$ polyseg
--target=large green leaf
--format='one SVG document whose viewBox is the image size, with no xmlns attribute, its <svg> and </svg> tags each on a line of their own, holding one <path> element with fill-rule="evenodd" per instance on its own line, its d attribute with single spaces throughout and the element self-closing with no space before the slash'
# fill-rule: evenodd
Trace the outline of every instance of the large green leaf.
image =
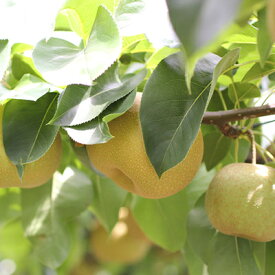
<svg viewBox="0 0 275 275">
<path fill-rule="evenodd" d="M 67 256 L 70 248 L 70 236 L 66 225 L 69 220 L 77 216 L 88 206 L 91 201 L 92 195 L 92 187 L 89 178 L 83 173 L 73 168 L 66 168 L 63 174 L 57 173 L 54 175 L 53 182 L 45 184 L 37 188 L 22 190 L 22 220 L 26 235 L 31 241 L 34 247 L 34 252 L 43 264 L 52 268 L 55 268 L 61 265 Z"/>
<path fill-rule="evenodd" d="M 233 22 L 234 18 L 240 7 L 241 0 L 233 0 L 229 1 L 225 0 L 198 0 L 194 1 L 190 0 L 186 1 L 178 0 L 167 0 L 167 3 L 172 24 L 185 49 L 187 55 L 190 56 L 217 39 L 218 35 Z"/>
<path fill-rule="evenodd" d="M 99 80 L 99 84 L 94 86 L 74 85 L 68 86 L 62 94 L 59 100 L 56 112 L 51 122 L 56 125 L 65 126 L 72 126 L 87 122 L 95 118 L 112 103 L 125 96 L 135 89 L 144 78 L 146 75 L 146 71 L 144 70 L 139 73 L 121 82 L 107 82 L 103 86 L 101 80 Z"/>
<path fill-rule="evenodd" d="M 93 179 L 93 190 L 92 205 L 92 209 L 95 214 L 107 231 L 111 232 L 118 219 L 118 215 L 120 207 L 122 207 L 126 197 L 127 192 L 119 187 L 111 180 L 102 176 L 96 175 Z"/>
<path fill-rule="evenodd" d="M 45 154 L 53 143 L 59 129 L 58 126 L 47 125 L 50 119 L 53 115 L 56 107 L 57 95 L 53 93 L 48 93 L 36 101 L 20 100 L 11 100 L 5 105 L 3 117 L 3 139 L 6 152 L 11 161 L 18 166 L 37 160 Z"/>
<path fill-rule="evenodd" d="M 9 63 L 11 47 L 11 45 L 7 39 L 3 40 L 0 40 L 0 58 L 1 62 L 0 65 L 0 78 L 1 80 L 3 76 L 5 71 L 6 70 Z"/>
<path fill-rule="evenodd" d="M 86 46 L 77 46 L 65 40 L 57 38 L 44 39 L 37 44 L 33 52 L 33 58 L 36 66 L 46 80 L 60 86 L 72 84 L 78 84 L 91 85 L 94 79 L 103 73 L 119 56 L 122 44 L 117 26 L 109 11 L 102 6 L 100 6 L 91 32 Z"/>
<path fill-rule="evenodd" d="M 64 127 L 70 137 L 77 142 L 84 144 L 92 144 L 105 143 L 113 137 L 109 131 L 107 123 L 111 120 L 121 115 L 125 112 L 131 107 L 134 102 L 136 92 L 134 91 L 122 98 L 112 104 L 106 109 L 103 112 L 103 113 L 96 118 L 86 123 L 75 126 L 68 127 Z"/>
<path fill-rule="evenodd" d="M 184 67 L 181 54 L 174 54 L 163 60 L 157 67 L 151 76 L 146 85 L 142 98 L 140 116 L 145 145 L 148 156 L 156 171 L 159 176 L 164 172 L 178 163 L 185 157 L 197 134 L 199 129 L 201 120 L 208 103 L 211 82 L 214 69 L 219 60 L 217 56 L 212 54 L 200 60 L 197 65 L 191 82 L 192 94 L 189 93 L 186 85 Z"/>
</svg>

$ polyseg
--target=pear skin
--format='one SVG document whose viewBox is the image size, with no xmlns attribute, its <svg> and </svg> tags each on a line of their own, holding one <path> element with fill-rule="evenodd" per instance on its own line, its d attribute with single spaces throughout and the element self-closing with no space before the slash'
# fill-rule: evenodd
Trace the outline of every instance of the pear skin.
<svg viewBox="0 0 275 275">
<path fill-rule="evenodd" d="M 203 139 L 200 130 L 185 159 L 178 164 L 167 171 L 159 178 L 154 169 L 146 153 L 139 118 L 139 110 L 141 98 L 141 93 L 137 93 L 134 104 L 126 113 L 110 122 L 109 124 L 110 132 L 115 137 L 106 143 L 86 146 L 89 157 L 94 167 L 111 179 L 122 188 L 133 193 L 146 198 L 158 199 L 170 196 L 178 192 L 190 183 L 193 178 L 200 167 L 203 155 Z"/>
<path fill-rule="evenodd" d="M 206 194 L 205 206 L 210 221 L 217 230 L 225 234 L 241 237 L 260 242 L 267 242 L 275 239 L 275 217 L 274 213 L 275 207 L 275 169 L 264 165 L 257 165 L 246 163 L 233 163 L 222 168 L 216 175 L 212 181 Z"/>
</svg>

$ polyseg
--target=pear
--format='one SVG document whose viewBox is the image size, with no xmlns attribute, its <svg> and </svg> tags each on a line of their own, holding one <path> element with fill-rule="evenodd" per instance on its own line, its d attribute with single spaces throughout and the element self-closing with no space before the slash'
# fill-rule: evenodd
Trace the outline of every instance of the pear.
<svg viewBox="0 0 275 275">
<path fill-rule="evenodd" d="M 203 153 L 203 139 L 200 130 L 185 159 L 167 171 L 159 178 L 152 165 L 146 153 L 139 118 L 139 111 L 141 99 L 141 93 L 137 93 L 134 104 L 126 113 L 110 122 L 109 125 L 110 131 L 114 138 L 103 144 L 90 145 L 86 147 L 90 160 L 95 168 L 113 180 L 116 184 L 130 192 L 146 198 L 158 199 L 170 196 L 178 192 L 190 183 L 198 170 L 201 164 Z"/>
<path fill-rule="evenodd" d="M 264 165 L 244 163 L 234 163 L 223 167 L 216 175 L 212 181 L 207 191 L 205 205 L 209 219 L 213 226 L 219 231 L 225 234 L 241 237 L 260 242 L 267 242 L 275 239 L 275 217 L 274 213 L 275 209 L 275 169 Z"/>
<path fill-rule="evenodd" d="M 119 220 L 113 229 L 110 235 L 105 230 L 101 224 L 92 233 L 90 244 L 91 244 L 91 251 L 98 261 L 103 262 L 111 262 L 122 263 L 126 264 L 138 262 L 144 257 L 151 246 L 149 241 L 139 227 L 132 216 L 128 208 L 122 207 L 119 214 Z"/>
</svg>

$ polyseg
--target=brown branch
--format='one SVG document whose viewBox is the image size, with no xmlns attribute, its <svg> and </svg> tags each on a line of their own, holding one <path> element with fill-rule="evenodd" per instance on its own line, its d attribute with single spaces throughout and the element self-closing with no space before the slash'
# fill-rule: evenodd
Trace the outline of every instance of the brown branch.
<svg viewBox="0 0 275 275">
<path fill-rule="evenodd" d="M 202 122 L 202 123 L 207 124 L 211 124 L 216 125 L 220 127 L 228 123 L 228 122 L 239 121 L 239 120 L 255 118 L 270 115 L 275 114 L 275 104 L 269 104 L 264 106 L 238 109 L 223 111 L 209 112 L 205 112 Z"/>
</svg>

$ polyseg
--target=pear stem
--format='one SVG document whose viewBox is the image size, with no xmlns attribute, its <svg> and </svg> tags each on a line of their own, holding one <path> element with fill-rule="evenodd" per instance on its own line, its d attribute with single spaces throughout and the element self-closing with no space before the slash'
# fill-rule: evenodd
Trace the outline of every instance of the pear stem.
<svg viewBox="0 0 275 275">
<path fill-rule="evenodd" d="M 255 165 L 256 165 L 256 144 L 255 137 L 253 131 L 249 130 L 244 133 L 249 137 L 251 143 L 252 149 L 252 164 Z"/>
</svg>

